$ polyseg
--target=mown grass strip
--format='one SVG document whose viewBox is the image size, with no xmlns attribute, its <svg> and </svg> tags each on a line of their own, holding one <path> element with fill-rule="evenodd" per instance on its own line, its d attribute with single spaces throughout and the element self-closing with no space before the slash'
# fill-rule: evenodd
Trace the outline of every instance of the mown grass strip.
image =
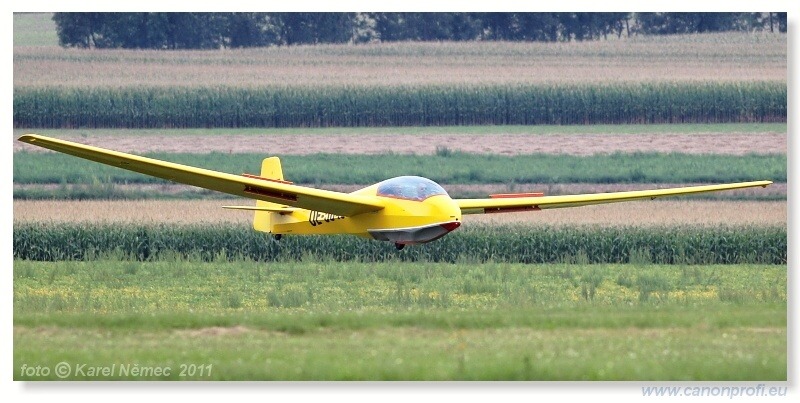
<svg viewBox="0 0 800 403">
<path fill-rule="evenodd" d="M 580 124 L 786 122 L 787 88 L 785 82 L 707 82 L 703 83 L 543 84 L 385 86 L 316 86 L 310 85 L 286 87 L 152 87 L 108 88 L 17 87 L 14 91 L 14 127 L 48 128 L 271 127 L 344 127 L 498 125 L 557 125 Z"/>
<path fill-rule="evenodd" d="M 477 225 L 459 230 L 439 240 L 398 252 L 389 244 L 348 236 L 288 236 L 278 242 L 246 226 L 216 225 L 155 225 L 66 223 L 43 226 L 38 223 L 15 223 L 13 230 L 14 258 L 33 260 L 95 260 L 110 256 L 133 260 L 192 259 L 206 261 L 216 260 L 297 261 L 317 260 L 378 262 L 382 261 L 479 262 L 491 261 L 533 263 L 573 262 L 580 263 L 627 263 L 631 262 L 701 264 L 763 263 L 770 264 L 785 264 L 787 260 L 787 231 L 785 227 L 737 226 L 694 227 L 690 226 L 662 227 L 521 226 L 507 225 L 493 226 Z"/>
<path fill-rule="evenodd" d="M 69 373 L 58 372 L 68 380 L 317 380 L 537 380 L 718 381 L 787 380 L 786 328 L 753 327 L 717 329 L 699 326 L 694 328 L 626 329 L 561 329 L 550 331 L 522 328 L 446 330 L 442 329 L 394 328 L 357 331 L 328 329 L 293 335 L 242 328 L 213 328 L 183 331 L 110 331 L 43 327 L 14 329 L 14 380 L 61 380 L 52 369 L 69 365 Z M 40 367 L 50 370 L 36 373 Z"/>
<path fill-rule="evenodd" d="M 717 183 L 756 180 L 786 181 L 787 155 L 746 155 L 742 156 L 645 153 L 580 156 L 541 154 L 515 156 L 477 155 L 450 151 L 431 156 L 389 154 L 366 155 L 320 154 L 282 157 L 285 177 L 297 183 L 318 184 L 372 184 L 394 176 L 413 175 L 427 177 L 445 186 L 449 184 L 515 183 Z M 110 182 L 131 183 L 164 183 L 162 180 L 57 153 L 42 153 L 20 152 L 14 154 L 13 171 L 15 183 L 97 184 Z M 154 153 L 147 156 L 168 161 L 231 173 L 257 173 L 265 154 L 234 154 L 218 153 L 200 154 Z"/>
</svg>

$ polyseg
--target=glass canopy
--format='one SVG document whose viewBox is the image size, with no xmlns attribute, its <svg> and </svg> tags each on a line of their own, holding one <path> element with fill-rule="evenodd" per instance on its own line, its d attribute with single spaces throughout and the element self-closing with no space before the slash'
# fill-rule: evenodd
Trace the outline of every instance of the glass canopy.
<svg viewBox="0 0 800 403">
<path fill-rule="evenodd" d="M 414 176 L 402 176 L 383 181 L 378 184 L 377 195 L 382 196 L 408 200 L 421 201 L 433 196 L 440 195 L 447 195 L 447 192 L 438 184 L 426 178 Z"/>
</svg>

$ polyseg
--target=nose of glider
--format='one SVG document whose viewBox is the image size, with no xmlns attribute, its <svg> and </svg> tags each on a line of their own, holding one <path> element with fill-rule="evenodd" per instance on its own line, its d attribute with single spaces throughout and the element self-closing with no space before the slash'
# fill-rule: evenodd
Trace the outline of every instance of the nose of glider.
<svg viewBox="0 0 800 403">
<path fill-rule="evenodd" d="M 433 221 L 446 222 L 448 226 L 452 226 L 452 228 L 446 228 L 450 231 L 459 227 L 460 226 L 461 216 L 461 211 L 457 204 L 448 195 L 440 195 L 429 198 L 424 202 L 431 206 L 431 212 L 435 216 Z"/>
<path fill-rule="evenodd" d="M 450 232 L 460 227 L 461 223 L 460 221 L 451 221 L 453 222 L 449 222 L 440 224 L 440 226 L 448 232 Z"/>
</svg>

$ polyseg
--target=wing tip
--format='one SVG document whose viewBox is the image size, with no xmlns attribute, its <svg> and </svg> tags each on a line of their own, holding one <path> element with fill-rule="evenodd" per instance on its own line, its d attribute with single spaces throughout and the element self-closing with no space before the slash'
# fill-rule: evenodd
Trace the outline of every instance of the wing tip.
<svg viewBox="0 0 800 403">
<path fill-rule="evenodd" d="M 18 138 L 18 140 L 27 143 L 31 143 L 31 144 L 35 142 L 39 139 L 39 136 L 35 134 L 24 134 Z"/>
</svg>

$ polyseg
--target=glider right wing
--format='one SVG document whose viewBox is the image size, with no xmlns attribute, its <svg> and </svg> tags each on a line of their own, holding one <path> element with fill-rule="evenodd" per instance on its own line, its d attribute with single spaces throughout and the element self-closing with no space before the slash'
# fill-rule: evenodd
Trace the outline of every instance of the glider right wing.
<svg viewBox="0 0 800 403">
<path fill-rule="evenodd" d="M 652 199 L 669 196 L 685 195 L 717 191 L 753 187 L 765 187 L 773 183 L 770 181 L 747 182 L 713 185 L 706 185 L 676 188 L 589 194 L 527 197 L 516 197 L 481 199 L 455 199 L 463 214 L 503 213 L 508 212 L 531 211 L 554 208 L 575 207 L 589 205 L 617 202 Z"/>
</svg>

